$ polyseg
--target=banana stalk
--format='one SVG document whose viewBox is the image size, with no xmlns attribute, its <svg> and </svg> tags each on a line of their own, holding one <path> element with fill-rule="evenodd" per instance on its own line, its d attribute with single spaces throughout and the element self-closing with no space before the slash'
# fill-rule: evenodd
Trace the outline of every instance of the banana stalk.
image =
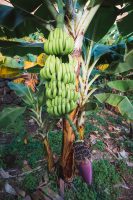
<svg viewBox="0 0 133 200">
<path fill-rule="evenodd" d="M 48 170 L 51 172 L 54 168 L 54 165 L 53 154 L 49 144 L 48 139 L 46 136 L 43 140 L 44 148 L 46 149 L 47 155 L 48 166 Z"/>
<path fill-rule="evenodd" d="M 69 123 L 67 119 L 64 118 L 63 121 L 63 144 L 61 160 L 60 164 L 61 168 L 60 167 L 61 171 L 61 175 L 62 175 L 64 180 L 68 182 L 71 182 L 73 178 L 74 172 L 74 163 L 73 146 L 73 141 L 75 140 L 75 136 L 72 128 Z M 69 116 L 69 117 L 71 121 L 75 121 L 76 114 L 77 110 L 75 109 Z"/>
</svg>

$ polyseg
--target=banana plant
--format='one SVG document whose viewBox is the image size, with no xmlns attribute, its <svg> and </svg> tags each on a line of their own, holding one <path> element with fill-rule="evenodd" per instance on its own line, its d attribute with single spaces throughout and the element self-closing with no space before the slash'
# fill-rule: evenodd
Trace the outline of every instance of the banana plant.
<svg viewBox="0 0 133 200">
<path fill-rule="evenodd" d="M 113 104 L 114 95 L 108 94 L 97 94 L 98 88 L 96 85 L 98 79 L 102 78 L 102 74 L 98 71 L 93 77 L 94 70 L 104 56 L 107 56 L 106 51 L 102 52 L 99 56 L 94 57 L 93 53 L 95 45 L 99 45 L 99 41 L 104 37 L 115 22 L 117 25 L 121 35 L 124 36 L 131 35 L 133 31 L 131 24 L 133 6 L 132 1 L 123 0 L 115 1 L 112 0 L 108 2 L 104 0 L 63 0 L 50 1 L 50 0 L 31 1 L 26 2 L 23 0 L 9 0 L 14 7 L 0 5 L 0 22 L 1 26 L 0 31 L 0 35 L 13 38 L 22 36 L 34 32 L 37 28 L 43 32 L 46 38 L 52 30 L 53 31 L 57 27 L 62 27 L 64 31 L 74 39 L 74 49 L 71 54 L 72 58 L 76 59 L 77 63 L 75 67 L 76 83 L 76 89 L 80 94 L 80 98 L 75 109 L 67 117 L 63 117 L 63 131 L 62 154 L 60 160 L 60 175 L 66 182 L 73 180 L 75 165 L 73 144 L 77 136 L 79 140 L 84 138 L 84 131 L 85 115 L 86 111 L 97 108 L 97 105 L 91 100 L 95 97 L 102 102 L 106 102 L 114 106 L 118 106 L 120 111 L 123 115 L 132 119 L 132 114 L 131 112 L 132 106 L 127 98 L 120 95 L 115 96 L 115 101 Z M 110 74 L 112 73 L 117 74 L 129 71 L 132 67 L 132 57 L 130 51 L 132 47 L 126 48 L 126 50 L 123 55 L 119 57 L 114 61 L 109 63 L 109 68 L 107 68 L 107 73 Z M 108 86 L 117 89 L 121 89 L 125 91 L 126 88 L 132 88 L 132 82 L 124 82 L 124 87 L 123 88 L 122 83 L 115 83 L 108 83 Z M 11 44 L 17 47 L 23 51 L 22 44 L 12 42 L 9 44 L 8 41 L 1 45 L 1 50 L 4 55 L 8 55 L 7 49 L 2 46 Z M 36 116 L 35 120 L 38 122 L 40 127 L 42 127 L 42 123 L 40 120 L 40 114 L 32 109 L 32 111 Z M 38 46 L 36 42 L 34 49 L 39 51 L 38 54 L 43 52 L 43 49 Z M 49 163 L 53 163 L 50 149 L 46 152 L 48 153 Z M 30 48 L 33 50 L 29 43 L 24 45 L 30 54 Z M 119 20 L 117 17 L 126 12 L 129 14 Z M 11 12 L 15 16 L 13 20 L 9 20 Z M 26 96 L 24 94 L 24 100 L 27 104 L 29 100 L 25 99 Z M 49 146 L 48 141 L 46 141 L 46 147 Z M 46 44 L 44 41 L 44 49 L 46 48 Z M 126 110 L 125 105 L 129 105 Z M 14 54 L 16 55 L 15 51 L 13 50 Z"/>
</svg>

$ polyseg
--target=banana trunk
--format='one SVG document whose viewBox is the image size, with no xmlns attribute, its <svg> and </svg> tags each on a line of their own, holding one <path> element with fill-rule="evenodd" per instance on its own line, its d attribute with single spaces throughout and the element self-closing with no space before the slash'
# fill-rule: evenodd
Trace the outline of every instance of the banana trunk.
<svg viewBox="0 0 133 200">
<path fill-rule="evenodd" d="M 47 138 L 46 137 L 43 141 L 44 147 L 46 149 L 47 155 L 48 166 L 48 170 L 51 172 L 53 170 L 54 166 L 53 153 L 52 152 Z"/>
<path fill-rule="evenodd" d="M 63 119 L 63 146 L 62 151 L 61 164 L 60 162 L 61 168 L 60 173 L 61 173 L 60 175 L 65 181 L 70 182 L 72 181 L 74 173 L 74 164 L 73 147 L 73 142 L 75 138 L 73 131 L 70 125 L 69 126 L 69 122 L 65 119 Z M 72 121 L 74 121 L 76 113 L 76 110 L 75 110 L 69 115 L 71 116 L 69 116 Z"/>
</svg>

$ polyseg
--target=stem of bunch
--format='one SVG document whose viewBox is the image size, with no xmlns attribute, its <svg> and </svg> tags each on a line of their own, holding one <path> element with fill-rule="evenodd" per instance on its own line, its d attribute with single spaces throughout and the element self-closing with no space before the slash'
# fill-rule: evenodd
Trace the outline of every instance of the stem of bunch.
<svg viewBox="0 0 133 200">
<path fill-rule="evenodd" d="M 55 26 L 58 28 L 63 28 L 64 26 L 64 13 L 61 13 L 57 15 L 56 20 L 57 25 Z"/>
<path fill-rule="evenodd" d="M 80 138 L 79 139 L 79 134 L 75 125 L 71 119 L 70 119 L 69 115 L 65 115 L 66 120 L 68 121 L 75 135 L 75 140 L 79 140 Z"/>
</svg>

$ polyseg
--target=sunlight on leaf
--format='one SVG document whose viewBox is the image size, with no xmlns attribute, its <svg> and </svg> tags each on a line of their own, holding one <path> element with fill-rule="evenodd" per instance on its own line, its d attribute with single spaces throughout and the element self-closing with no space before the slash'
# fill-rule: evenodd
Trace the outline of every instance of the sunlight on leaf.
<svg viewBox="0 0 133 200">
<path fill-rule="evenodd" d="M 15 69 L 4 66 L 0 66 L 0 78 L 12 78 L 17 76 L 20 75 L 20 70 L 19 69 Z"/>
</svg>

